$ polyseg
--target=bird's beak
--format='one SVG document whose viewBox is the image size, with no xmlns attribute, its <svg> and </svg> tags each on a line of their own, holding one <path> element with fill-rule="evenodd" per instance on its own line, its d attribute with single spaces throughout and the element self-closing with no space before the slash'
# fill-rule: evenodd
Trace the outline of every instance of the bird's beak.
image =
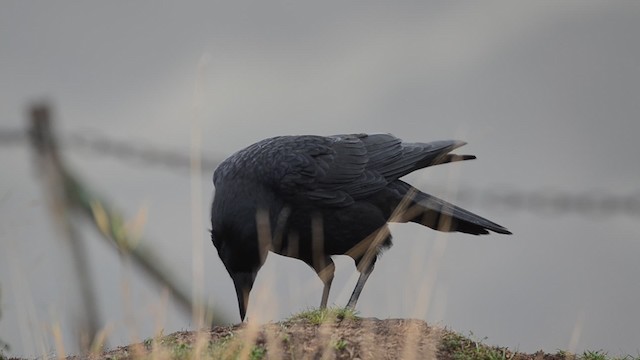
<svg viewBox="0 0 640 360">
<path fill-rule="evenodd" d="M 244 321 L 248 304 L 249 299 L 249 295 L 255 280 L 256 274 L 255 272 L 237 272 L 231 274 L 234 284 L 237 296 L 241 320 Z"/>
</svg>

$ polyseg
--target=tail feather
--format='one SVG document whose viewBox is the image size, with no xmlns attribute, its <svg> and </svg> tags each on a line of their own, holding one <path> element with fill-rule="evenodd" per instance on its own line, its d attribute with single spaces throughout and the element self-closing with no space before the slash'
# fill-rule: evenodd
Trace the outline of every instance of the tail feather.
<svg viewBox="0 0 640 360">
<path fill-rule="evenodd" d="M 450 232 L 454 231 L 478 235 L 483 234 L 487 234 L 491 231 L 502 234 L 512 234 L 509 230 L 500 225 L 464 209 L 433 196 L 421 192 L 408 184 L 401 181 L 397 181 L 392 184 L 394 188 L 405 196 L 409 197 L 409 203 L 403 210 L 395 221 L 402 222 L 413 222 L 418 223 L 436 230 Z"/>
<path fill-rule="evenodd" d="M 431 164 L 431 166 L 453 162 L 454 162 L 477 159 L 475 155 L 465 155 L 451 154 L 447 154 L 447 155 L 443 157 L 435 162 Z"/>
</svg>

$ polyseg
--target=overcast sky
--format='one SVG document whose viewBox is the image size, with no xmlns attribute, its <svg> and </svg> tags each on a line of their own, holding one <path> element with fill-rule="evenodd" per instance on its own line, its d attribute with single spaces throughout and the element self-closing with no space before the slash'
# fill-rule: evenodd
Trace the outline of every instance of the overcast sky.
<svg viewBox="0 0 640 360">
<path fill-rule="evenodd" d="M 259 139 L 280 134 L 328 134 L 356 132 L 390 132 L 410 142 L 458 138 L 470 143 L 460 151 L 477 155 L 479 160 L 425 170 L 407 177 L 415 186 L 454 201 L 455 195 L 441 190 L 476 191 L 457 203 L 509 228 L 515 235 L 474 237 L 463 234 L 440 234 L 416 225 L 393 225 L 394 247 L 383 255 L 359 299 L 358 309 L 364 317 L 416 317 L 524 351 L 598 350 L 636 355 L 640 349 L 640 236 L 638 212 L 566 211 L 532 211 L 525 206 L 507 206 L 479 200 L 488 192 L 526 194 L 640 197 L 637 137 L 640 132 L 640 2 L 628 1 L 304 2 L 151 2 L 4 1 L 0 3 L 0 130 L 24 128 L 26 108 L 31 101 L 46 98 L 55 106 L 56 129 L 63 139 L 73 134 L 106 138 L 188 155 L 192 145 L 200 143 L 203 155 L 217 160 Z M 0 339 L 10 344 L 14 355 L 38 356 L 55 351 L 51 327 L 61 325 L 67 351 L 76 351 L 73 326 L 79 295 L 65 242 L 56 234 L 27 143 L 1 144 L 0 192 Z M 92 187 L 132 218 L 141 208 L 149 211 L 144 238 L 188 288 L 192 285 L 194 262 L 204 261 L 204 293 L 232 322 L 239 321 L 233 285 L 208 238 L 212 167 L 205 167 L 201 185 L 182 169 L 159 167 L 68 146 L 63 154 L 69 165 Z M 193 328 L 190 320 L 156 288 L 81 223 L 102 318 L 112 346 L 151 336 L 163 327 L 164 333 Z M 323 284 L 301 261 L 270 255 L 257 280 L 248 315 L 258 321 L 278 320 L 319 303 Z M 351 260 L 340 258 L 329 302 L 344 307 L 357 277 Z M 192 186 L 203 195 L 192 202 Z"/>
</svg>

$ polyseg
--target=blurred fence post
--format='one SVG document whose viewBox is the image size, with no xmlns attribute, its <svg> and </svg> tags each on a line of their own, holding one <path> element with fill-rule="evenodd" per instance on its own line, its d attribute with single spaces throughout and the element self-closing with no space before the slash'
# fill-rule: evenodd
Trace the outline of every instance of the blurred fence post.
<svg viewBox="0 0 640 360">
<path fill-rule="evenodd" d="M 194 303 L 191 297 L 167 269 L 164 264 L 144 242 L 127 232 L 122 215 L 101 198 L 93 193 L 65 167 L 59 155 L 47 106 L 39 105 L 31 109 L 31 136 L 45 184 L 48 190 L 52 212 L 56 222 L 62 224 L 73 244 L 74 258 L 81 257 L 76 267 L 87 267 L 83 246 L 70 222 L 71 210 L 76 210 L 85 217 L 107 243 L 120 253 L 131 257 L 133 264 L 143 271 L 148 278 L 160 286 L 169 290 L 171 296 L 187 315 L 192 316 Z M 91 313 L 90 332 L 93 338 L 97 334 L 98 326 L 96 304 L 90 285 L 89 273 L 86 269 L 78 274 L 85 300 L 90 302 L 87 306 L 87 314 Z M 205 305 L 201 315 L 206 319 L 219 318 L 210 307 Z M 198 299 L 197 304 L 207 304 L 203 299 Z"/>
<path fill-rule="evenodd" d="M 84 352 L 88 351 L 99 330 L 100 323 L 95 294 L 91 282 L 90 270 L 84 241 L 80 238 L 79 233 L 74 225 L 71 212 L 72 206 L 65 182 L 64 168 L 61 163 L 55 138 L 52 129 L 52 121 L 49 107 L 45 104 L 33 105 L 30 111 L 31 128 L 30 133 L 33 146 L 36 154 L 38 170 L 45 189 L 49 208 L 55 223 L 66 239 L 62 246 L 66 247 L 72 258 L 73 268 L 80 291 L 81 298 L 80 303 L 81 308 L 77 332 L 80 349 Z"/>
</svg>

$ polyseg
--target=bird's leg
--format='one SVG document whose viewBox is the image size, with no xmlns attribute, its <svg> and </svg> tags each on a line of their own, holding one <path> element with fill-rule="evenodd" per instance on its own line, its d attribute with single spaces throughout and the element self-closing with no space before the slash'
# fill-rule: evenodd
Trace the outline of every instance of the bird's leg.
<svg viewBox="0 0 640 360">
<path fill-rule="evenodd" d="M 335 271 L 335 265 L 331 258 L 327 258 L 324 263 L 328 264 L 321 270 L 316 270 L 318 275 L 323 282 L 324 285 L 323 290 L 320 307 L 322 309 L 326 308 L 329 294 Z"/>
<path fill-rule="evenodd" d="M 348 309 L 353 310 L 367 280 L 369 276 L 373 269 L 373 264 L 365 269 L 365 271 L 361 272 L 355 287 L 346 307 Z"/>
<path fill-rule="evenodd" d="M 356 267 L 360 273 L 358 280 L 346 308 L 353 310 L 367 280 L 374 268 L 380 249 L 382 248 L 391 246 L 390 236 L 388 227 L 386 225 L 363 240 L 358 246 L 354 247 L 355 250 L 350 254 L 356 263 Z"/>
</svg>

